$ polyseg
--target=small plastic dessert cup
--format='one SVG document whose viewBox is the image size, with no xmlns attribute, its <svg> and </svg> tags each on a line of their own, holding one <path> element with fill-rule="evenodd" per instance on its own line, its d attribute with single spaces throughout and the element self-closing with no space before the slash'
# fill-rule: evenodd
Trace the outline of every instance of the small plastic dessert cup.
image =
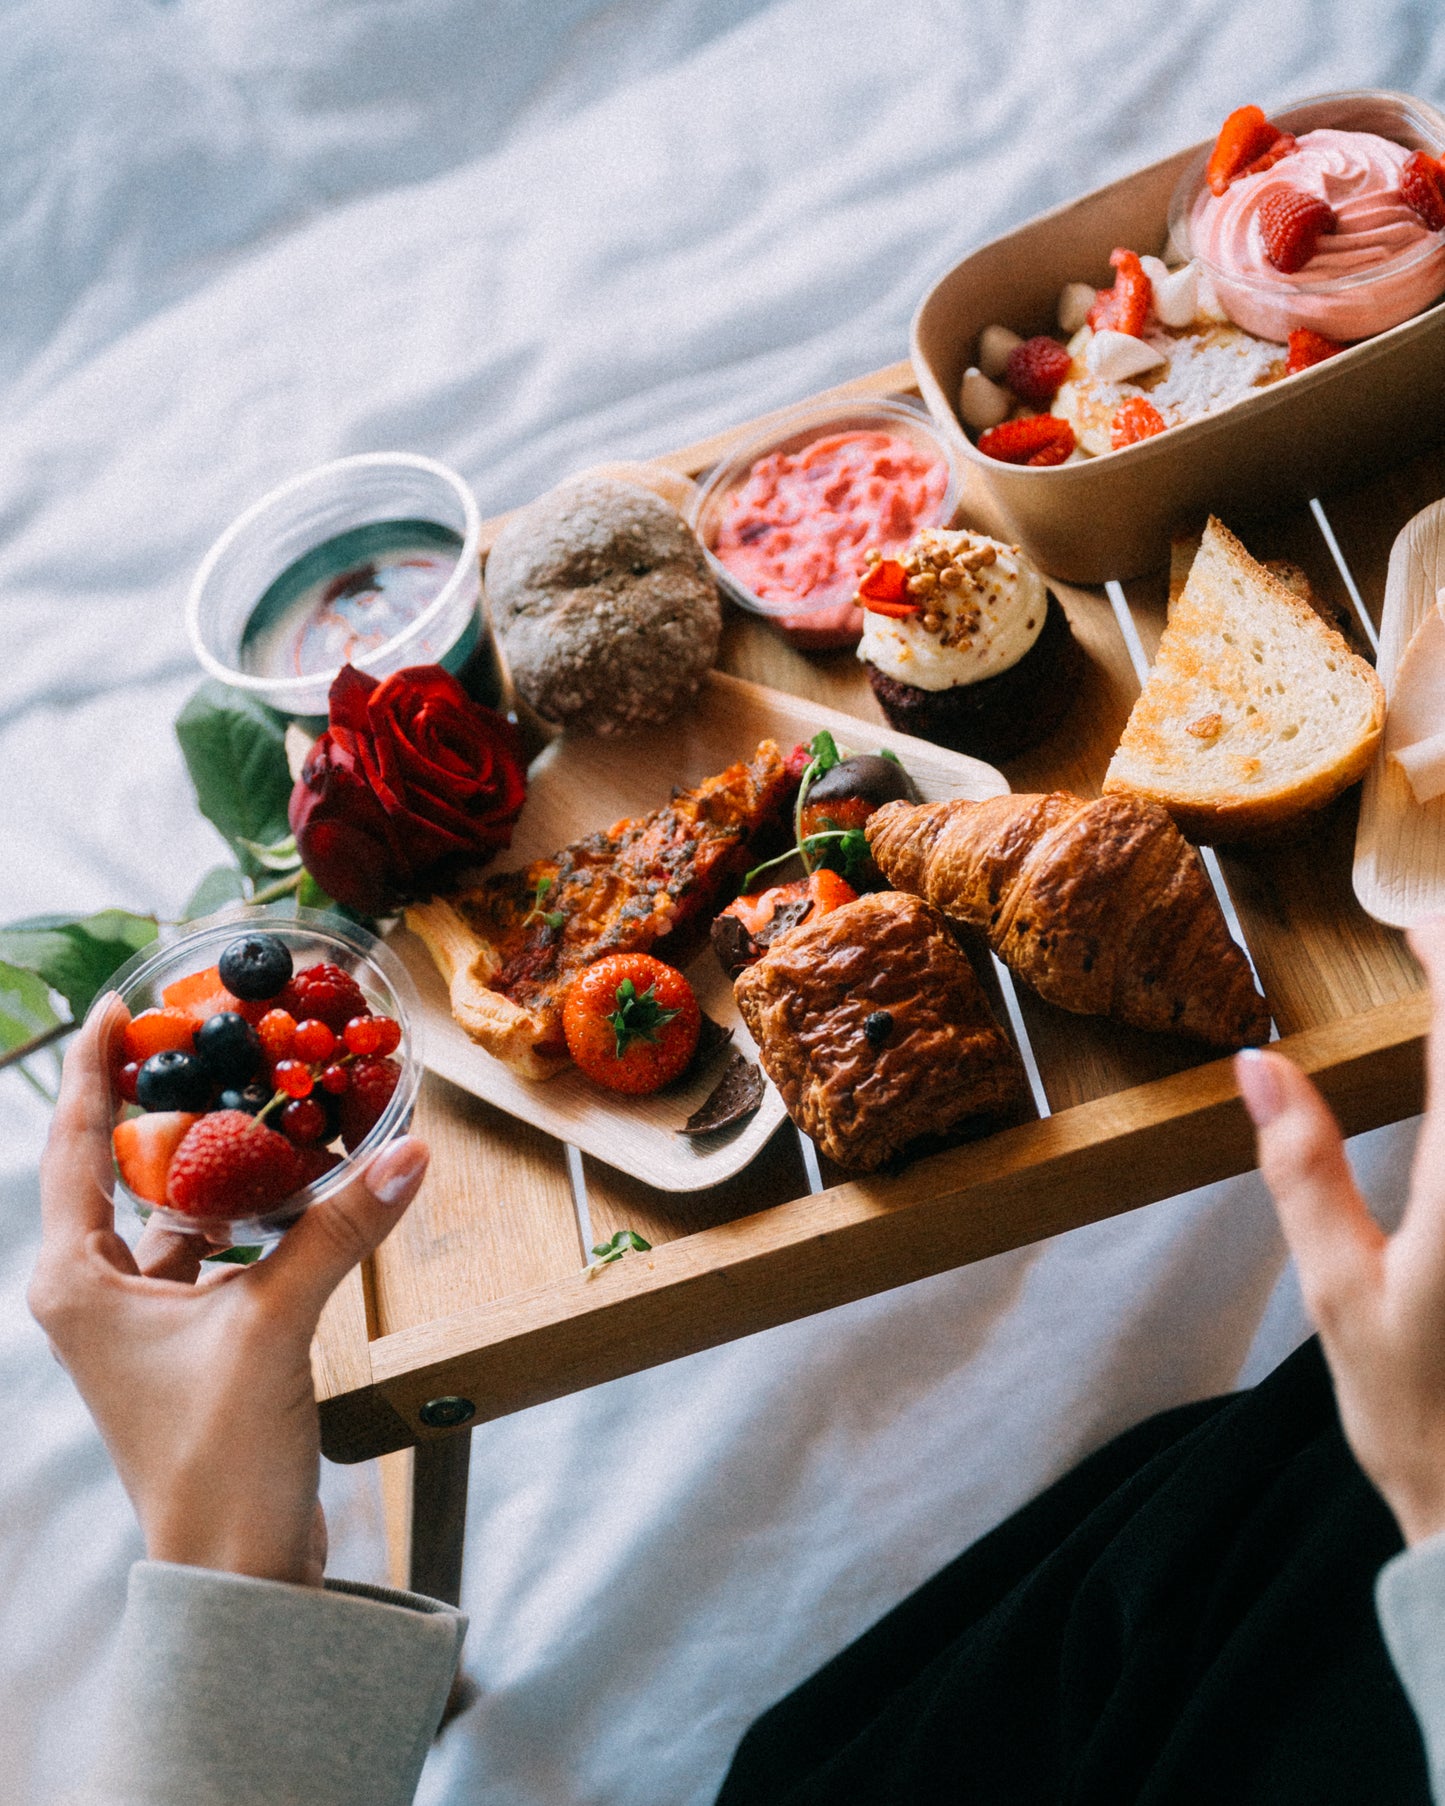
<svg viewBox="0 0 1445 1806">
<path fill-rule="evenodd" d="M 204 1237 L 218 1247 L 271 1244 L 312 1204 L 339 1192 L 390 1142 L 407 1131 L 413 1113 L 423 1068 L 418 1029 L 419 1002 L 412 980 L 395 954 L 374 936 L 332 914 L 303 909 L 285 915 L 262 908 L 243 908 L 213 917 L 162 945 L 145 948 L 116 973 L 107 995 L 117 992 L 132 1017 L 161 1003 L 161 992 L 180 979 L 215 966 L 226 946 L 243 934 L 260 930 L 281 940 L 290 950 L 295 971 L 327 961 L 351 973 L 373 1013 L 394 1018 L 401 1030 L 401 1042 L 391 1058 L 401 1067 L 396 1089 L 376 1123 L 353 1152 L 334 1145 L 343 1156 L 339 1165 L 265 1214 L 247 1218 L 200 1217 L 136 1196 L 116 1173 L 113 1197 L 130 1205 L 140 1217 L 176 1231 Z M 115 1094 L 113 1100 L 119 1116 L 144 1114 Z"/>
<path fill-rule="evenodd" d="M 1301 281 L 1297 276 L 1258 277 L 1223 268 L 1191 246 L 1191 220 L 1202 195 L 1211 146 L 1202 147 L 1187 164 L 1175 188 L 1169 208 L 1169 244 L 1180 261 L 1198 260 L 1230 319 L 1247 331 L 1283 344 L 1293 328 L 1308 328 L 1346 343 L 1372 337 L 1418 314 L 1445 293 L 1445 234 L 1431 233 L 1411 249 L 1365 270 L 1323 281 Z M 1298 136 L 1322 127 L 1373 134 L 1438 157 L 1445 148 L 1436 117 L 1408 97 L 1372 91 L 1344 91 L 1316 96 L 1271 115 L 1273 122 Z"/>
<path fill-rule="evenodd" d="M 903 439 L 926 458 L 943 463 L 948 473 L 945 491 L 935 512 L 914 522 L 915 528 L 950 525 L 959 505 L 960 479 L 956 459 L 947 441 L 924 410 L 902 400 L 862 398 L 815 402 L 786 411 L 719 463 L 704 479 L 689 514 L 689 522 L 702 545 L 720 590 L 741 607 L 774 621 L 796 645 L 821 647 L 854 643 L 858 636 L 861 618 L 851 599 L 830 592 L 817 599 L 771 600 L 758 595 L 717 557 L 715 549 L 731 497 L 743 486 L 757 460 L 776 452 L 799 452 L 819 439 L 848 431 L 878 431 Z"/>
<path fill-rule="evenodd" d="M 334 669 L 293 677 L 280 677 L 243 670 L 242 643 L 258 603 L 275 580 L 316 547 L 353 529 L 391 520 L 420 519 L 454 530 L 462 540 L 454 569 L 440 592 L 406 627 L 359 661 L 367 673 L 380 679 L 413 664 L 439 663 L 458 673 L 474 652 L 480 632 L 480 514 L 472 490 L 458 474 L 437 461 L 410 453 L 374 453 L 343 458 L 302 473 L 269 492 L 237 518 L 213 544 L 195 575 L 186 605 L 187 630 L 197 659 L 210 675 L 290 716 L 325 719 Z"/>
</svg>

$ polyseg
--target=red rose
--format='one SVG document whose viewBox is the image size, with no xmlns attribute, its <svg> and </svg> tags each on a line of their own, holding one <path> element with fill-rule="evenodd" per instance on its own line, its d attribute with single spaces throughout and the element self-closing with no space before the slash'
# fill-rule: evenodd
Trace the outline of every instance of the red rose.
<svg viewBox="0 0 1445 1806">
<path fill-rule="evenodd" d="M 289 818 L 304 865 L 322 888 L 342 904 L 366 914 L 381 914 L 422 890 L 445 862 L 487 856 L 510 843 L 511 829 L 525 798 L 526 781 L 514 730 L 502 717 L 468 697 L 454 677 L 438 665 L 409 667 L 379 682 L 347 665 L 337 674 L 329 694 L 329 725 L 309 753 L 290 799 Z"/>
</svg>

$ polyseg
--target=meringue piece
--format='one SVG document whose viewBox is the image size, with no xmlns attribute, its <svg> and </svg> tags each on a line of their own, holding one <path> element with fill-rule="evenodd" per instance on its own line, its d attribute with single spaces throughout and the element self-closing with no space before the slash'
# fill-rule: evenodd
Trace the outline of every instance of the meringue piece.
<svg viewBox="0 0 1445 1806">
<path fill-rule="evenodd" d="M 1187 327 L 1195 318 L 1198 310 L 1199 274 L 1197 265 L 1191 262 L 1172 272 L 1158 257 L 1141 257 L 1141 264 L 1150 278 L 1154 313 L 1163 325 L 1176 328 Z"/>
<path fill-rule="evenodd" d="M 1219 299 L 1212 279 L 1206 270 L 1196 265 L 1198 272 L 1197 318 L 1217 325 L 1231 323 L 1230 318 Z"/>
<path fill-rule="evenodd" d="M 1445 591 L 1441 592 L 1406 646 L 1390 687 L 1385 729 L 1386 757 L 1401 767 L 1418 802 L 1424 804 L 1445 793 L 1445 643 Z"/>
<path fill-rule="evenodd" d="M 1109 328 L 1094 333 L 1084 354 L 1089 372 L 1101 381 L 1119 382 L 1163 365 L 1168 360 L 1154 346 L 1139 338 Z"/>
<path fill-rule="evenodd" d="M 1059 328 L 1069 338 L 1086 324 L 1087 317 L 1097 298 L 1098 291 L 1091 285 L 1081 282 L 1068 282 L 1061 291 L 1058 302 L 1057 317 Z"/>
<path fill-rule="evenodd" d="M 982 431 L 1002 423 L 1011 410 L 1013 398 L 1007 390 L 989 379 L 976 367 L 971 366 L 965 372 L 961 382 L 959 397 L 959 413 L 962 424 L 975 431 Z"/>
<path fill-rule="evenodd" d="M 980 334 L 978 364 L 983 375 L 995 382 L 1003 379 L 1009 354 L 1023 342 L 1020 335 L 1001 325 L 990 325 Z"/>
</svg>

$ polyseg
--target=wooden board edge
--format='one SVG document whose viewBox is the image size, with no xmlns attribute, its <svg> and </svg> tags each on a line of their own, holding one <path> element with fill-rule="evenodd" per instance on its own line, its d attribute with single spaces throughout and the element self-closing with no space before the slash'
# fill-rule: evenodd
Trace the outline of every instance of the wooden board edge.
<svg viewBox="0 0 1445 1806">
<path fill-rule="evenodd" d="M 429 1437 L 417 1414 L 426 1399 L 447 1393 L 471 1399 L 481 1421 L 1108 1217 L 1253 1168 L 1254 1138 L 1226 1060 L 1219 1060 L 938 1156 L 895 1179 L 864 1179 L 675 1241 L 586 1278 L 577 1277 L 377 1341 L 370 1347 L 372 1382 L 363 1399 L 331 1401 L 337 1459 L 359 1459 Z M 1420 1109 L 1429 997 L 1424 993 L 1293 1036 L 1279 1046 L 1317 1081 L 1351 1135 Z"/>
</svg>

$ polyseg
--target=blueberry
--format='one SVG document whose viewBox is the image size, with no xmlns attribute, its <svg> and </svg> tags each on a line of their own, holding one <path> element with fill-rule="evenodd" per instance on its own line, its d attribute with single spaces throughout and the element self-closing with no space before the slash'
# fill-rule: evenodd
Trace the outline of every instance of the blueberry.
<svg viewBox="0 0 1445 1806">
<path fill-rule="evenodd" d="M 259 1083 L 251 1083 L 240 1089 L 228 1088 L 222 1091 L 218 1100 L 218 1108 L 222 1110 L 235 1110 L 254 1116 L 270 1101 L 272 1093 L 268 1087 Z"/>
<path fill-rule="evenodd" d="M 212 1091 L 212 1080 L 200 1062 L 192 1055 L 179 1050 L 166 1050 L 150 1056 L 142 1065 L 136 1081 L 136 1099 L 143 1109 L 150 1111 L 204 1111 L 208 1105 Z"/>
<path fill-rule="evenodd" d="M 242 1086 L 254 1077 L 260 1067 L 262 1056 L 261 1044 L 255 1029 L 238 1013 L 227 1011 L 212 1015 L 197 1029 L 194 1045 L 196 1055 L 214 1082 L 230 1086 Z"/>
<path fill-rule="evenodd" d="M 251 1002 L 272 999 L 281 991 L 292 975 L 293 965 L 289 949 L 277 936 L 263 933 L 254 933 L 242 937 L 228 945 L 218 961 L 222 984 L 234 996 Z"/>
</svg>

